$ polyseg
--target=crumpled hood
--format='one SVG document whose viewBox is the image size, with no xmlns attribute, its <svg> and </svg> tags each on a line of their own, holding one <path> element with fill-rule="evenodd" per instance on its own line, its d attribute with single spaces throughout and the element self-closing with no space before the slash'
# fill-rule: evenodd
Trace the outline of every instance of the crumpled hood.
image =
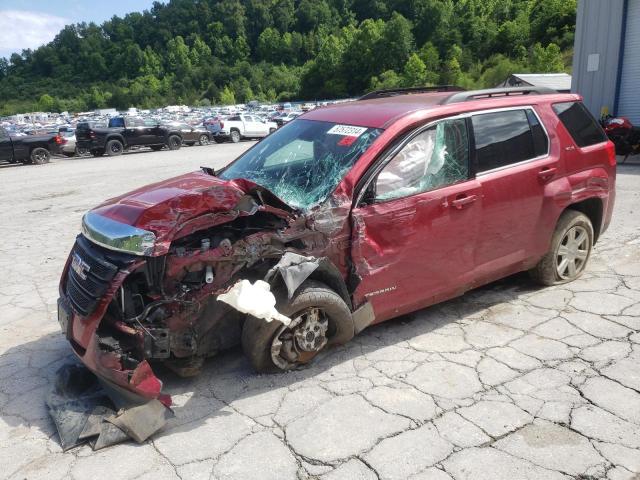
<svg viewBox="0 0 640 480">
<path fill-rule="evenodd" d="M 92 210 L 95 213 L 124 224 L 153 232 L 159 242 L 170 241 L 180 227 L 188 221 L 204 215 L 233 213 L 249 192 L 260 192 L 262 199 L 270 204 L 269 211 L 286 216 L 294 210 L 261 186 L 244 179 L 230 180 L 223 180 L 203 172 L 194 172 L 149 185 L 109 200 Z M 258 209 L 265 209 L 262 204 Z M 231 216 L 225 221 L 233 220 Z"/>
</svg>

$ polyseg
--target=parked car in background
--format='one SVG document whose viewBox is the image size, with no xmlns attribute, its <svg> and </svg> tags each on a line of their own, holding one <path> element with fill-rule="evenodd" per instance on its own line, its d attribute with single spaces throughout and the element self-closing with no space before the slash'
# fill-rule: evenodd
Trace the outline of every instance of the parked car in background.
<svg viewBox="0 0 640 480">
<path fill-rule="evenodd" d="M 221 143 L 229 140 L 234 143 L 236 143 L 245 138 L 263 138 L 275 131 L 278 127 L 276 123 L 263 120 L 259 116 L 243 114 L 244 115 L 233 115 L 224 120 L 219 120 L 219 130 L 213 134 L 213 138 L 216 143 Z"/>
<path fill-rule="evenodd" d="M 71 129 L 60 130 L 59 134 L 62 138 L 61 152 L 64 156 L 69 157 L 80 156 L 88 154 L 90 152 L 86 149 L 77 147 L 76 141 L 75 130 Z"/>
<path fill-rule="evenodd" d="M 274 122 L 280 127 L 290 122 L 295 119 L 303 113 L 301 112 L 296 111 L 292 111 L 290 112 L 289 112 L 284 115 L 274 118 Z"/>
<path fill-rule="evenodd" d="M 185 123 L 172 123 L 167 126 L 178 131 L 179 131 L 182 137 L 183 143 L 189 146 L 193 146 L 197 143 L 200 145 L 207 145 L 211 142 L 212 134 L 203 126 L 192 126 Z"/>
<path fill-rule="evenodd" d="M 114 117 L 109 120 L 108 128 L 92 127 L 91 122 L 79 122 L 76 128 L 76 141 L 78 147 L 89 150 L 92 155 L 97 157 L 106 154 L 110 156 L 121 155 L 124 151 L 133 147 L 147 146 L 154 150 L 159 150 L 166 146 L 172 150 L 179 149 L 183 141 L 181 132 L 176 128 L 160 125 L 157 121 L 150 118 L 130 117 Z"/>
<path fill-rule="evenodd" d="M 107 385 L 142 402 L 161 397 L 162 382 L 152 373 L 152 362 L 163 362 L 179 374 L 194 375 L 208 357 L 240 343 L 256 371 L 269 372 L 295 369 L 310 362 L 328 347 L 345 343 L 369 326 L 463 294 L 468 290 L 525 270 L 541 285 L 564 284 L 582 276 L 595 243 L 610 224 L 615 198 L 616 162 L 614 147 L 577 95 L 536 88 L 463 91 L 449 87 L 431 87 L 422 91 L 414 89 L 374 92 L 355 102 L 313 110 L 272 134 L 217 173 L 208 168 L 161 182 L 107 201 L 84 215 L 81 232 L 62 271 L 58 309 L 61 327 L 78 358 Z"/>
<path fill-rule="evenodd" d="M 51 155 L 60 153 L 60 149 L 62 142 L 62 138 L 56 134 L 15 136 L 10 135 L 4 128 L 0 127 L 0 161 L 6 161 L 10 163 L 40 164 L 49 163 Z"/>
</svg>

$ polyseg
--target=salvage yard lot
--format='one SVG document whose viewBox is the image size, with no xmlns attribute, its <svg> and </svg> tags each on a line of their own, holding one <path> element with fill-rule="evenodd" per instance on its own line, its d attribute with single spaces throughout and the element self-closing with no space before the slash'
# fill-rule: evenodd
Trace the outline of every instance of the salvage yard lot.
<svg viewBox="0 0 640 480">
<path fill-rule="evenodd" d="M 144 445 L 129 443 L 94 452 L 86 446 L 62 454 L 44 403 L 54 373 L 63 363 L 75 361 L 56 321 L 57 282 L 85 211 L 104 200 L 147 183 L 194 170 L 203 165 L 219 168 L 253 143 L 242 143 L 186 148 L 170 152 L 132 152 L 116 158 L 55 159 L 44 167 L 0 165 L 0 271 L 3 275 L 0 296 L 0 478 L 10 478 L 200 479 L 450 479 L 530 479 L 581 478 L 638 479 L 640 468 L 640 164 L 625 165 L 618 169 L 617 203 L 611 227 L 599 241 L 585 275 L 570 285 L 540 289 L 521 274 L 472 292 L 463 297 L 366 330 L 347 345 L 322 355 L 312 367 L 287 374 L 258 376 L 237 349 L 208 361 L 201 376 L 188 381 L 160 371 L 174 400 L 176 418 Z"/>
</svg>

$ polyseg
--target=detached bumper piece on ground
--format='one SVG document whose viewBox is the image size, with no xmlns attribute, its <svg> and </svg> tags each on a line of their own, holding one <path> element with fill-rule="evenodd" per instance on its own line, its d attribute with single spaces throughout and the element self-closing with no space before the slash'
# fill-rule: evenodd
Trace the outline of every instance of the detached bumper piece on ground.
<svg viewBox="0 0 640 480">
<path fill-rule="evenodd" d="M 54 387 L 47 399 L 47 405 L 58 432 L 62 448 L 65 451 L 88 442 L 93 449 L 97 450 L 132 439 L 140 444 L 162 428 L 173 415 L 173 411 L 159 400 L 155 399 L 140 405 L 133 404 L 113 394 L 109 396 L 93 373 L 84 367 L 68 364 L 58 371 Z"/>
</svg>

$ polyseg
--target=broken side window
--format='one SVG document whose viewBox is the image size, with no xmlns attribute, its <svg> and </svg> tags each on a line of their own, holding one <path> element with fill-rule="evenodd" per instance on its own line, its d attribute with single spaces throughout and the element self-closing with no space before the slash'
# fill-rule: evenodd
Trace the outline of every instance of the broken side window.
<svg viewBox="0 0 640 480">
<path fill-rule="evenodd" d="M 324 201 L 334 189 L 363 153 L 367 150 L 383 130 L 379 129 L 309 120 L 298 119 L 271 134 L 247 152 L 223 171 L 218 177 L 229 180 L 244 178 L 266 188 L 285 202 L 294 207 L 306 210 Z"/>
<path fill-rule="evenodd" d="M 443 121 L 413 137 L 389 162 L 379 174 L 376 183 L 376 201 L 382 201 L 400 198 L 456 183 L 467 179 L 469 174 L 469 162 L 468 137 L 465 119 L 455 119 Z"/>
</svg>

